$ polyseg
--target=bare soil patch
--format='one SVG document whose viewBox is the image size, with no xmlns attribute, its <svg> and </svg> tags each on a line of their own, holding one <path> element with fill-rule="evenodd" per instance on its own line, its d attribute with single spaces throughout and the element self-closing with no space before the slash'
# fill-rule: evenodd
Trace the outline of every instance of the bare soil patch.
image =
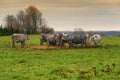
<svg viewBox="0 0 120 80">
<path fill-rule="evenodd" d="M 57 46 L 51 46 L 49 47 L 45 45 L 41 45 L 39 46 L 27 46 L 24 48 L 22 49 L 26 49 L 30 50 L 28 49 L 37 50 L 56 50 L 63 49 L 67 50 L 72 49 L 88 49 L 97 48 L 101 48 L 103 46 L 96 46 L 84 47 L 77 47 L 69 48 L 68 46 L 64 46 L 61 48 Z"/>
</svg>

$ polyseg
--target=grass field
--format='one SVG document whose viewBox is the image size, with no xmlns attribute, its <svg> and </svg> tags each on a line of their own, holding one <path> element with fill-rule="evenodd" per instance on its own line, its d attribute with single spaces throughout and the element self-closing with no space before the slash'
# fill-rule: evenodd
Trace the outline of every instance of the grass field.
<svg viewBox="0 0 120 80">
<path fill-rule="evenodd" d="M 23 49 L 19 48 L 21 44 L 17 44 L 18 48 L 11 48 L 11 36 L 0 36 L 0 80 L 120 80 L 120 37 L 104 37 L 99 45 L 103 47 L 97 48 L 91 48 L 83 49 L 83 48 L 64 50 L 66 49 L 56 50 L 39 50 L 27 49 Z M 39 46 L 39 36 L 37 35 L 31 35 L 29 41 L 27 41 L 26 46 Z"/>
</svg>

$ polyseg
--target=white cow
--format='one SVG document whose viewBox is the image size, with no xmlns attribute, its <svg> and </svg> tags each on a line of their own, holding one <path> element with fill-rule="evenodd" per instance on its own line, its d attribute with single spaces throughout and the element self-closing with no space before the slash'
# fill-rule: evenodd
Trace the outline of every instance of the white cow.
<svg viewBox="0 0 120 80">
<path fill-rule="evenodd" d="M 92 41 L 93 41 L 95 46 L 97 46 L 101 39 L 101 36 L 98 34 L 94 34 L 92 37 Z"/>
<path fill-rule="evenodd" d="M 21 43 L 21 47 L 23 48 L 25 44 L 26 40 L 30 39 L 29 38 L 29 36 L 24 34 L 18 34 L 14 33 L 12 36 L 12 46 L 15 47 L 15 43 Z"/>
</svg>

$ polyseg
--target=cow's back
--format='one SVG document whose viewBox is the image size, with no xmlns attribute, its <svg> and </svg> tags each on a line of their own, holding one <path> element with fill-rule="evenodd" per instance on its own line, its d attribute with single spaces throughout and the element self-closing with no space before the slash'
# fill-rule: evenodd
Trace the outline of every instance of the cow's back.
<svg viewBox="0 0 120 80">
<path fill-rule="evenodd" d="M 41 41 L 46 42 L 49 36 L 49 34 L 42 34 L 44 33 L 40 34 L 40 39 Z"/>
<path fill-rule="evenodd" d="M 12 35 L 12 39 L 17 42 L 19 42 L 27 40 L 27 36 L 24 34 L 16 34 L 16 33 Z"/>
</svg>

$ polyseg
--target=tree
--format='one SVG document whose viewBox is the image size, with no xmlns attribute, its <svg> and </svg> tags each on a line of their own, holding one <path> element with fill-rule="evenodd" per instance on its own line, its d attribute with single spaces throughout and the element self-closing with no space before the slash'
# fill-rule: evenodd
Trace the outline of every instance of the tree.
<svg viewBox="0 0 120 80">
<path fill-rule="evenodd" d="M 0 32 L 2 29 L 2 24 L 0 27 Z"/>
<path fill-rule="evenodd" d="M 17 13 L 17 18 L 19 25 L 20 27 L 21 25 L 20 30 L 21 33 L 26 33 L 30 34 L 34 33 L 33 30 L 33 25 L 32 27 L 33 23 L 31 17 L 32 16 L 27 13 L 21 10 L 22 11 L 19 11 L 18 15 Z"/>
<path fill-rule="evenodd" d="M 15 22 L 16 18 L 15 19 L 14 15 L 9 15 L 9 13 L 5 19 L 7 28 L 11 31 L 12 34 L 13 31 L 13 23 Z"/>
<path fill-rule="evenodd" d="M 39 30 L 40 30 L 40 33 L 45 33 L 45 34 L 49 33 L 53 34 L 55 32 L 54 29 L 46 26 L 41 26 Z"/>
<path fill-rule="evenodd" d="M 17 15 L 17 18 L 19 26 L 22 26 L 20 28 L 20 32 L 23 33 L 24 33 L 25 25 L 25 12 L 22 10 L 20 10 Z"/>
<path fill-rule="evenodd" d="M 49 33 L 53 34 L 51 33 L 54 33 L 54 29 L 47 26 L 46 20 L 44 19 L 40 20 L 42 21 L 42 23 L 39 29 L 40 34 L 41 33 L 45 33 L 45 34 Z"/>
<path fill-rule="evenodd" d="M 0 27 L 0 36 L 9 35 L 11 34 L 9 29 L 5 27 L 2 27 L 2 24 Z"/>
<path fill-rule="evenodd" d="M 32 34 L 33 32 L 34 34 L 33 29 L 32 23 L 30 15 L 27 15 L 26 13 L 25 18 L 25 33 Z"/>
<path fill-rule="evenodd" d="M 27 7 L 26 10 L 25 10 L 27 15 L 30 15 L 30 18 L 32 22 L 33 32 L 34 33 L 38 32 L 37 31 L 38 26 L 36 25 L 41 21 L 38 21 L 42 19 L 41 18 L 42 14 L 35 6 L 31 5 Z"/>
<path fill-rule="evenodd" d="M 42 14 L 35 6 L 32 5 L 28 6 L 25 10 L 21 10 L 14 16 L 15 15 L 10 15 L 8 14 L 5 19 L 6 24 L 5 28 L 9 29 L 7 30 L 10 31 L 11 35 L 13 33 L 19 33 L 17 32 L 21 33 L 25 33 L 32 34 L 40 33 L 42 31 L 44 33 L 53 33 L 54 31 L 54 29 L 46 26 L 48 25 L 44 22 L 46 21 L 41 21 L 44 20 L 40 17 L 42 17 Z"/>
</svg>

